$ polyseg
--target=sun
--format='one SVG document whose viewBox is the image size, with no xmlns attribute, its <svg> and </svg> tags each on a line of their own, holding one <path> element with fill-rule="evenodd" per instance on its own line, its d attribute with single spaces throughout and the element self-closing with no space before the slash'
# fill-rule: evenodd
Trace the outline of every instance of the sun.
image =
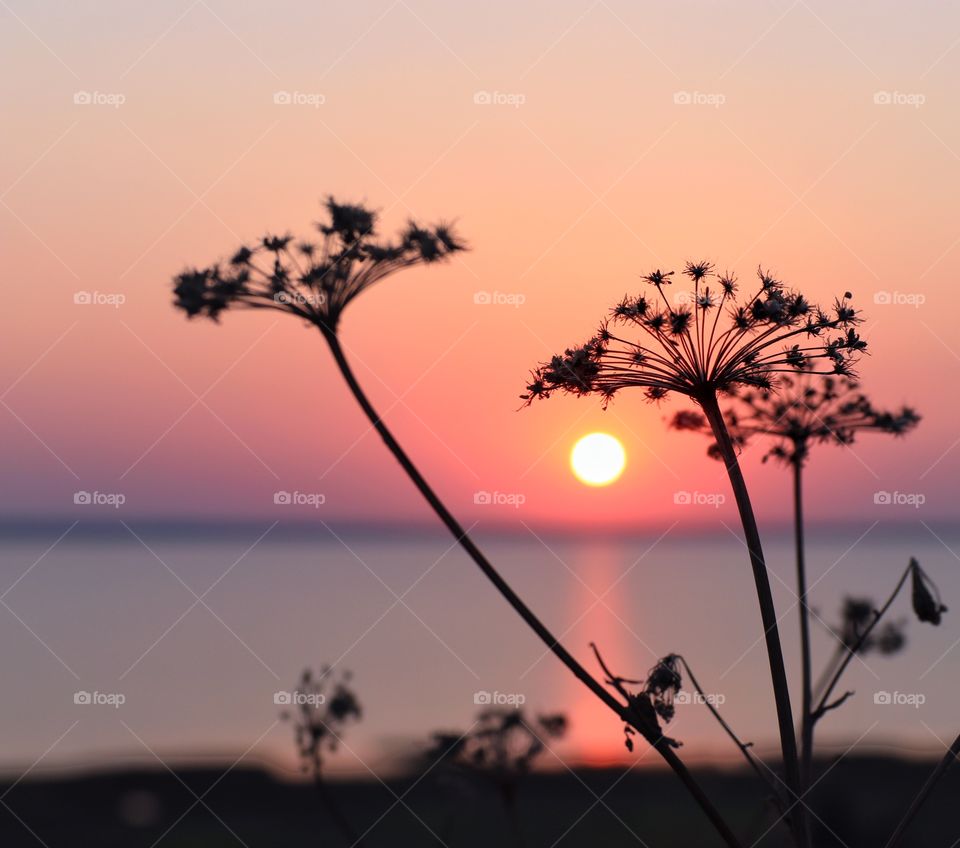
<svg viewBox="0 0 960 848">
<path fill-rule="evenodd" d="M 581 437 L 575 444 L 570 454 L 570 463 L 574 474 L 583 483 L 593 486 L 605 486 L 617 480 L 623 471 L 626 463 L 626 455 L 622 443 L 615 437 L 606 433 L 596 432 Z"/>
</svg>

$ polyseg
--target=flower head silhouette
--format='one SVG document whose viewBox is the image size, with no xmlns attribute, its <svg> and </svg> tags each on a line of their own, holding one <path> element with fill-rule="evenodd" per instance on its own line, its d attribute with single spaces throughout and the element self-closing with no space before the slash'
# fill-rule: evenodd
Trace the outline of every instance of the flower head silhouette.
<svg viewBox="0 0 960 848">
<path fill-rule="evenodd" d="M 727 427 L 734 442 L 740 447 L 755 437 L 767 436 L 773 440 L 773 445 L 764 456 L 792 464 L 805 464 L 812 445 L 828 443 L 847 445 L 853 443 L 857 434 L 866 430 L 902 436 L 920 424 L 921 416 L 908 405 L 894 410 L 878 410 L 853 378 L 817 375 L 803 371 L 796 375 L 784 375 L 777 390 L 747 390 L 738 395 L 739 402 L 725 411 Z M 700 430 L 710 434 L 709 423 L 696 411 L 680 411 L 672 419 L 673 428 L 684 430 Z M 713 443 L 707 451 L 719 458 L 717 445 Z"/>
<path fill-rule="evenodd" d="M 221 312 L 231 308 L 274 309 L 288 312 L 313 323 L 326 332 L 335 333 L 344 309 L 355 297 L 389 275 L 412 266 L 439 262 L 466 248 L 447 223 L 425 228 L 412 221 L 391 241 L 378 240 L 376 233 L 377 214 L 363 206 L 339 203 L 330 196 L 324 205 L 328 220 L 316 224 L 321 237 L 318 241 L 296 241 L 292 235 L 266 235 L 253 246 L 241 246 L 227 262 L 182 272 L 175 280 L 175 304 L 191 317 L 201 315 L 217 320 Z"/>
<path fill-rule="evenodd" d="M 849 303 L 852 296 L 848 291 L 827 310 L 811 304 L 803 294 L 792 290 L 765 271 L 758 269 L 759 285 L 749 297 L 739 300 L 737 280 L 730 274 L 720 275 L 713 290 L 707 281 L 715 275 L 710 262 L 688 263 L 683 272 L 693 283 L 693 292 L 672 302 L 663 289 L 673 272 L 655 271 L 645 277 L 655 293 L 624 298 L 612 311 L 611 317 L 587 343 L 568 349 L 536 368 L 522 398 L 527 404 L 558 391 L 576 395 L 600 394 L 606 404 L 622 387 L 641 386 L 650 400 L 660 400 L 673 391 L 697 400 L 746 387 L 773 389 L 780 374 L 805 370 L 811 373 L 853 375 L 852 363 L 867 346 L 854 329 L 861 319 Z M 640 342 L 623 338 L 614 330 L 621 325 L 643 332 Z"/>
<path fill-rule="evenodd" d="M 605 407 L 621 388 L 641 387 L 650 401 L 658 401 L 673 393 L 687 396 L 700 405 L 716 440 L 736 498 L 755 580 L 776 703 L 787 787 L 799 796 L 801 791 L 800 765 L 777 617 L 757 524 L 733 441 L 717 397 L 746 389 L 775 390 L 782 375 L 800 372 L 853 377 L 853 364 L 867 346 L 855 330 L 861 320 L 847 291 L 828 308 L 819 307 L 760 267 L 757 282 L 743 298 L 733 274 L 717 275 L 711 262 L 688 262 L 682 273 L 693 283 L 693 290 L 669 299 L 664 287 L 672 284 L 673 271 L 656 270 L 644 276 L 652 291 L 622 300 L 592 338 L 536 367 L 522 397 L 526 405 L 559 392 L 578 396 L 599 394 Z M 802 812 L 790 821 L 797 843 L 807 844 L 807 820 Z M 640 332 L 639 340 L 622 337 L 620 326 Z"/>
</svg>

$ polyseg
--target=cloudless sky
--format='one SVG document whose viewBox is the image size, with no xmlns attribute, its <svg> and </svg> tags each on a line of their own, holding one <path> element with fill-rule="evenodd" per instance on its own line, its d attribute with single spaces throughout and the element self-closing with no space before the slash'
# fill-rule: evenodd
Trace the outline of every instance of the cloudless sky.
<svg viewBox="0 0 960 848">
<path fill-rule="evenodd" d="M 615 300 L 642 287 L 640 273 L 705 257 L 748 278 L 761 263 L 817 300 L 852 290 L 871 346 L 860 376 L 878 404 L 915 403 L 925 420 L 906 444 L 867 435 L 852 450 L 823 449 L 812 464 L 809 509 L 814 518 L 916 519 L 950 513 L 960 450 L 951 394 L 960 366 L 953 305 L 958 247 L 960 11 L 945 4 L 782 2 L 635 4 L 618 0 L 455 4 L 417 0 L 323 4 L 183 0 L 151 4 L 9 0 L 0 6 L 0 96 L 5 154 L 0 164 L 0 233 L 7 302 L 0 318 L 2 505 L 7 516 L 117 517 L 112 508 L 74 506 L 76 490 L 124 494 L 123 516 L 202 519 L 279 517 L 274 491 L 322 492 L 324 517 L 428 522 L 431 518 L 355 407 L 316 332 L 283 315 L 226 314 L 221 326 L 186 319 L 171 307 L 170 279 L 187 265 L 208 263 L 268 230 L 309 234 L 326 194 L 380 208 L 385 235 L 409 217 L 454 219 L 473 251 L 447 265 L 406 273 L 365 294 L 346 314 L 342 337 L 374 401 L 454 509 L 468 519 L 501 524 L 658 526 L 676 518 L 675 491 L 726 492 L 720 467 L 705 458 L 702 439 L 664 429 L 677 403 L 656 407 L 626 392 L 606 413 L 592 400 L 559 399 L 517 412 L 527 370 L 540 359 L 588 336 Z M 630 462 L 621 481 L 605 490 L 588 489 L 571 477 L 566 458 L 575 438 L 600 428 L 624 440 Z M 785 477 L 750 451 L 745 457 L 765 520 L 786 516 Z M 925 494 L 922 510 L 873 504 L 878 490 Z M 523 507 L 473 505 L 480 490 L 523 494 Z M 123 305 L 74 303 L 77 292 L 123 296 Z M 476 303 L 476 293 L 511 295 L 512 303 Z"/>
</svg>

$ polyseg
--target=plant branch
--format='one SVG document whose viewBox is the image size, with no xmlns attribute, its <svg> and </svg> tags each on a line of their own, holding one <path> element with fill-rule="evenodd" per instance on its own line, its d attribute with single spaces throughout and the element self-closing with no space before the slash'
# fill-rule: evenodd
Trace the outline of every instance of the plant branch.
<svg viewBox="0 0 960 848">
<path fill-rule="evenodd" d="M 686 659 L 680 654 L 679 659 L 682 664 L 691 683 L 711 713 L 740 751 L 750 766 L 767 785 L 773 793 L 781 812 L 784 812 L 784 804 L 779 788 L 770 776 L 769 769 L 765 772 L 750 749 L 754 746 L 752 742 L 742 742 L 706 694 L 694 675 Z"/>
<path fill-rule="evenodd" d="M 736 452 L 714 392 L 710 391 L 700 397 L 700 402 L 709 423 L 725 464 L 738 507 L 752 566 L 764 633 L 775 700 L 787 787 L 795 799 L 802 797 L 797 746 L 788 684 L 773 598 L 757 525 L 749 495 Z M 807 817 L 804 809 L 791 821 L 797 843 L 802 846 L 807 844 Z"/>
<path fill-rule="evenodd" d="M 800 611 L 800 626 L 802 683 L 800 770 L 801 788 L 805 791 L 811 784 L 814 735 L 814 721 L 811 715 L 813 697 L 812 690 L 812 658 L 810 632 L 810 614 L 808 602 L 808 589 L 805 560 L 803 500 L 802 478 L 803 466 L 800 456 L 791 463 L 793 476 L 794 522 L 796 558 L 796 574 Z"/>
<path fill-rule="evenodd" d="M 891 594 L 881 608 L 875 612 L 873 619 L 864 629 L 854 644 L 848 647 L 845 655 L 825 688 L 816 708 L 811 711 L 811 719 L 814 724 L 820 719 L 827 710 L 827 702 L 849 664 L 862 647 L 883 616 L 888 610 L 905 583 L 910 573 L 911 565 L 908 565 Z"/>
<path fill-rule="evenodd" d="M 386 445 L 422 495 L 456 540 L 505 599 L 559 660 L 604 703 L 624 721 L 631 724 L 635 721 L 628 706 L 620 703 L 566 650 L 486 558 L 454 516 L 450 512 L 433 490 L 394 437 L 370 402 L 356 378 L 335 333 L 321 328 L 322 333 L 347 384 L 358 403 Z M 663 738 L 652 744 L 681 780 L 707 816 L 726 844 L 732 848 L 742 848 L 741 844 L 690 772 Z"/>
</svg>

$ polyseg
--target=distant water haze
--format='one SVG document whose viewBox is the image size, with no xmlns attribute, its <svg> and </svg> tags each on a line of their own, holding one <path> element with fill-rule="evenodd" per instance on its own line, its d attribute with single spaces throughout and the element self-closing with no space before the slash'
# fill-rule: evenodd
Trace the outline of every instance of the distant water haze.
<svg viewBox="0 0 960 848">
<path fill-rule="evenodd" d="M 10 730 L 1 765 L 12 774 L 38 760 L 35 771 L 127 765 L 245 758 L 295 774 L 290 728 L 280 723 L 273 693 L 292 689 L 303 666 L 330 663 L 352 671 L 365 714 L 331 767 L 354 774 L 387 773 L 398 768 L 435 729 L 467 729 L 483 697 L 525 701 L 528 710 L 566 711 L 571 733 L 543 759 L 543 767 L 582 764 L 657 765 L 643 750 L 628 755 L 619 723 L 538 642 L 449 539 L 439 534 L 380 534 L 335 524 L 304 530 L 262 523 L 213 534 L 163 531 L 131 522 L 90 533 L 78 527 L 47 552 L 65 527 L 7 537 L 2 565 L 5 609 L 0 610 L 0 642 L 7 681 L 0 720 Z M 752 578 L 735 528 L 688 538 L 667 524 L 658 534 L 601 538 L 554 534 L 484 535 L 487 553 L 552 629 L 589 669 L 595 667 L 588 645 L 594 640 L 616 673 L 640 677 L 665 653 L 682 653 L 739 734 L 772 758 L 776 749 L 774 716 Z M 939 629 L 914 621 L 906 593 L 894 605 L 892 617 L 907 619 L 907 650 L 892 659 L 873 655 L 852 663 L 846 683 L 857 695 L 819 725 L 823 750 L 838 753 L 848 748 L 907 756 L 936 754 L 957 733 L 953 686 L 960 669 L 953 612 Z M 834 646 L 828 631 L 845 592 L 882 600 L 913 554 L 937 581 L 948 606 L 960 603 L 960 564 L 945 546 L 960 546 L 956 527 L 892 528 L 866 521 L 811 534 L 809 553 L 816 659 L 823 665 Z M 738 763 L 703 705 L 681 704 L 667 733 L 681 740 L 690 762 Z M 792 678 L 799 672 L 790 536 L 774 532 L 765 542 Z M 123 704 L 76 704 L 76 692 L 123 695 Z"/>
</svg>

